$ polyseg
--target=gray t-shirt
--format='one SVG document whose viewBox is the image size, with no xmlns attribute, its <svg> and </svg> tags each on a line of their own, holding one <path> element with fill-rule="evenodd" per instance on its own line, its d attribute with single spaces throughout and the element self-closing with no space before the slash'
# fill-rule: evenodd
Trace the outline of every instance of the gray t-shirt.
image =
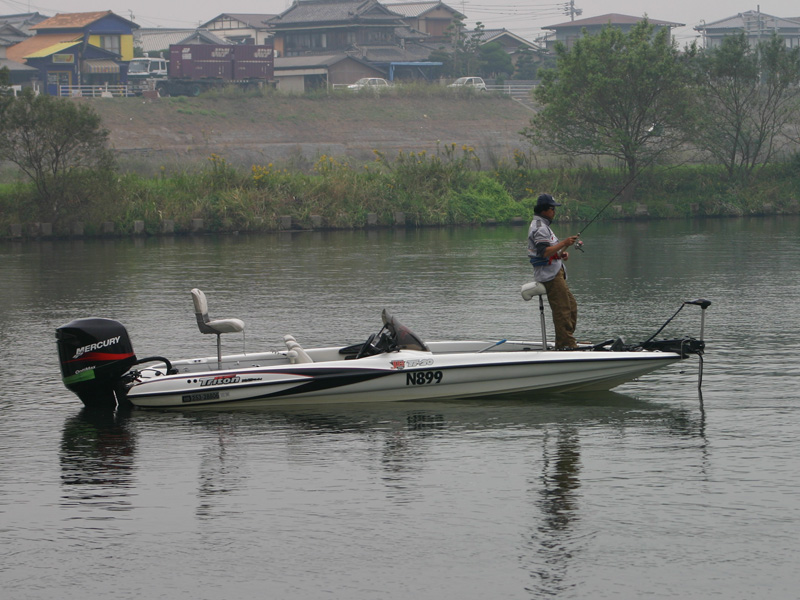
<svg viewBox="0 0 800 600">
<path fill-rule="evenodd" d="M 557 244 L 559 240 L 550 228 L 550 220 L 536 214 L 531 222 L 528 233 L 528 255 L 534 270 L 534 279 L 539 282 L 545 282 L 553 280 L 563 266 L 559 253 L 554 254 L 549 258 L 544 258 L 543 253 L 545 248 Z"/>
</svg>

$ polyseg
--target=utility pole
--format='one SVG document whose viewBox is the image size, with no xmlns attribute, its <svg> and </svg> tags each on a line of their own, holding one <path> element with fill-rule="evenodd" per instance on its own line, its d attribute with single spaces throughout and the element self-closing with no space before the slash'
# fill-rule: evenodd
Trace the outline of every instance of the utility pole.
<svg viewBox="0 0 800 600">
<path fill-rule="evenodd" d="M 575 8 L 574 0 L 569 0 L 569 2 L 564 5 L 566 14 L 569 14 L 571 21 L 574 21 L 576 15 L 579 16 L 584 12 L 579 8 Z"/>
</svg>

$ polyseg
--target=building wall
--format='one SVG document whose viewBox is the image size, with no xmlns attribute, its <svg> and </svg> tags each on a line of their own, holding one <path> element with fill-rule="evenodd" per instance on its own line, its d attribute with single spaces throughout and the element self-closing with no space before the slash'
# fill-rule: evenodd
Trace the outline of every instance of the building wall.
<svg viewBox="0 0 800 600">
<path fill-rule="evenodd" d="M 384 77 L 384 73 L 352 60 L 343 60 L 329 68 L 328 80 L 330 85 L 337 84 L 350 84 L 364 77 Z"/>
<path fill-rule="evenodd" d="M 742 31 L 740 30 L 723 33 L 712 33 L 706 32 L 704 39 L 704 46 L 707 48 L 714 48 L 720 46 L 724 37 L 730 34 L 738 34 Z M 789 48 L 794 48 L 800 46 L 800 35 L 796 32 L 787 32 L 777 31 L 778 35 L 783 38 L 785 45 Z M 768 39 L 772 35 L 772 31 L 761 35 L 751 33 L 747 37 L 748 43 L 754 47 L 761 41 Z"/>
<path fill-rule="evenodd" d="M 129 61 L 134 57 L 133 48 L 133 35 L 119 35 L 121 61 Z M 88 36 L 88 43 L 94 46 L 102 48 L 101 35 L 114 35 L 112 34 L 93 34 Z"/>
<path fill-rule="evenodd" d="M 271 33 L 247 26 L 239 21 L 230 19 L 224 20 L 215 20 L 208 24 L 207 29 L 217 35 L 238 43 L 245 38 L 249 38 L 248 44 L 262 45 L 271 38 Z"/>
<path fill-rule="evenodd" d="M 276 73 L 277 85 L 277 89 L 283 92 L 296 93 L 301 93 L 305 92 L 304 75 L 286 76 L 281 76 L 280 73 Z"/>
</svg>

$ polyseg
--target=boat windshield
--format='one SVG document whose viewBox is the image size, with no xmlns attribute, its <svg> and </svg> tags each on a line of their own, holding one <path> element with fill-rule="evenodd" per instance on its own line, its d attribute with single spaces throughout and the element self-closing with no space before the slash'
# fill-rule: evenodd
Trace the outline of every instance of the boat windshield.
<svg viewBox="0 0 800 600">
<path fill-rule="evenodd" d="M 430 351 L 427 346 L 416 334 L 407 327 L 403 325 L 385 309 L 382 311 L 382 319 L 384 324 L 394 339 L 399 349 L 423 351 Z"/>
</svg>

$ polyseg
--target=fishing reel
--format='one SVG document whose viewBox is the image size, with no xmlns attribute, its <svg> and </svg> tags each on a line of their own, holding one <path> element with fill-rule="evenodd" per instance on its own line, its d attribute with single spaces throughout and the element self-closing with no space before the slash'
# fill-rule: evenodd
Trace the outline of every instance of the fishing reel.
<svg viewBox="0 0 800 600">
<path fill-rule="evenodd" d="M 583 247 L 584 244 L 582 240 L 577 240 L 573 246 L 574 246 L 574 248 L 582 252 L 584 252 Z"/>
</svg>

